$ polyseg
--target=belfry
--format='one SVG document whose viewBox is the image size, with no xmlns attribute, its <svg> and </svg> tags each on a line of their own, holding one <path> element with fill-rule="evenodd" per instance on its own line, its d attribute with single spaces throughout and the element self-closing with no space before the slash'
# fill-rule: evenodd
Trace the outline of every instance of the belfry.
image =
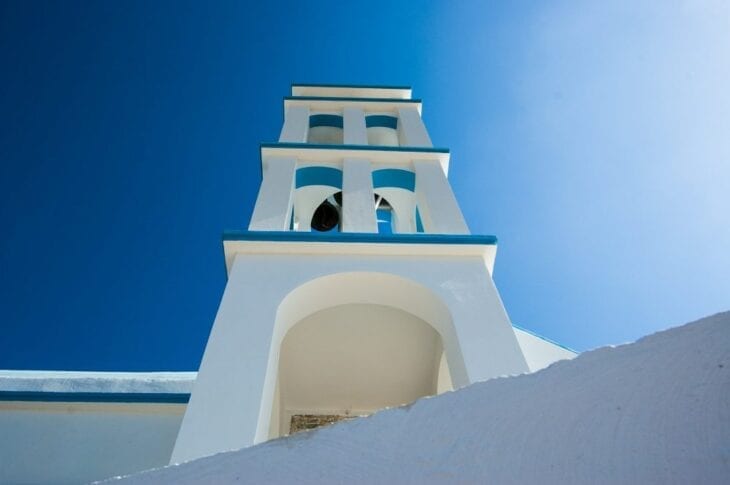
<svg viewBox="0 0 730 485">
<path fill-rule="evenodd" d="M 434 147 L 421 115 L 422 101 L 412 98 L 409 87 L 293 85 L 292 94 L 284 99 L 284 122 L 278 142 L 261 144 L 261 185 L 248 230 L 224 232 L 223 243 L 228 280 L 171 457 L 172 464 L 281 437 L 307 425 L 367 414 L 492 378 L 534 371 L 573 353 L 512 326 L 492 279 L 497 243 L 495 236 L 471 235 L 447 178 L 450 166 L 449 149 Z"/>
</svg>

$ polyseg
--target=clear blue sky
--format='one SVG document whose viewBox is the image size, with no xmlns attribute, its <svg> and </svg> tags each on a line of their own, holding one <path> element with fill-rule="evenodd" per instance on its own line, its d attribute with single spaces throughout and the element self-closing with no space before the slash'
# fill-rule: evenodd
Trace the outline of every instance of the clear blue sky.
<svg viewBox="0 0 730 485">
<path fill-rule="evenodd" d="M 499 236 L 495 278 L 513 322 L 579 350 L 633 340 L 647 333 L 730 308 L 730 9 L 726 2 L 500 2 L 288 2 L 190 3 L 177 2 L 2 2 L 0 10 L 0 368 L 94 370 L 194 370 L 198 366 L 225 282 L 220 236 L 223 229 L 246 228 L 259 181 L 258 143 L 276 140 L 282 121 L 282 101 L 292 82 L 411 85 L 424 103 L 424 117 L 435 144 L 452 149 L 451 180 L 472 232 Z"/>
</svg>

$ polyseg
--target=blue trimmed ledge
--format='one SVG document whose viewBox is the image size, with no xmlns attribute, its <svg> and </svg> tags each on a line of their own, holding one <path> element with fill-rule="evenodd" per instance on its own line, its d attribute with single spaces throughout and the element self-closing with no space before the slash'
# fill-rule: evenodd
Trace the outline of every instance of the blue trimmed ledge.
<svg viewBox="0 0 730 485">
<path fill-rule="evenodd" d="M 497 237 L 492 235 L 408 234 L 347 233 L 326 233 L 291 231 L 260 231 L 228 230 L 223 232 L 222 241 L 292 242 L 321 242 L 344 243 L 425 244 L 468 245 L 497 245 Z"/>
<path fill-rule="evenodd" d="M 335 101 L 358 102 L 369 102 L 392 103 L 409 103 L 418 104 L 423 103 L 421 99 L 384 98 L 354 97 L 319 96 L 285 96 L 283 100 L 320 101 Z"/>
<path fill-rule="evenodd" d="M 187 393 L 120 393 L 88 392 L 57 392 L 35 391 L 0 391 L 0 401 L 29 402 L 64 402 L 87 403 L 149 403 L 156 404 L 160 403 L 177 404 L 187 404 L 191 395 Z"/>
<path fill-rule="evenodd" d="M 445 148 L 428 147 L 386 146 L 360 145 L 330 144 L 316 144 L 302 143 L 280 142 L 274 142 L 272 143 L 261 143 L 259 148 L 284 148 L 307 149 L 351 150 L 374 151 L 409 152 L 438 153 L 450 153 L 449 149 Z"/>
<path fill-rule="evenodd" d="M 412 90 L 412 86 L 398 86 L 376 85 L 357 85 L 335 84 L 317 84 L 297 83 L 293 83 L 291 87 L 318 87 L 325 88 L 349 88 L 372 89 L 399 90 Z"/>
</svg>

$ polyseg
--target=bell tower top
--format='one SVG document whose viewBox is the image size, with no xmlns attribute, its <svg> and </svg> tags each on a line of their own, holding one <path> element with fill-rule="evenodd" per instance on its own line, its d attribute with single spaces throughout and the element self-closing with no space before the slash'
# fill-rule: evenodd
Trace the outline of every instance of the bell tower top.
<svg viewBox="0 0 730 485">
<path fill-rule="evenodd" d="M 399 86 L 356 86 L 293 84 L 292 95 L 284 98 L 284 121 L 278 142 L 261 144 L 261 153 L 263 178 L 249 227 L 250 231 L 271 231 L 324 233 L 423 234 L 469 235 L 469 230 L 447 179 L 449 156 L 448 149 L 434 147 L 421 115 L 421 100 L 412 98 L 412 88 Z"/>
</svg>

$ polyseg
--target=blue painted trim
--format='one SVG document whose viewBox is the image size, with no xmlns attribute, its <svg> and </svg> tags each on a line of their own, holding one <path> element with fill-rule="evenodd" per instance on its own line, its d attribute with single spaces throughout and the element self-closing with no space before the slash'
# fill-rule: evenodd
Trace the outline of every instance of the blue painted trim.
<svg viewBox="0 0 730 485">
<path fill-rule="evenodd" d="M 576 355 L 580 353 L 566 346 L 536 333 L 527 329 L 514 324 L 512 324 L 513 327 L 525 332 L 535 337 L 554 345 L 576 354 Z"/>
<path fill-rule="evenodd" d="M 416 212 L 415 216 L 416 220 L 416 229 L 418 233 L 423 233 L 424 231 L 422 221 L 418 207 L 416 207 Z"/>
<path fill-rule="evenodd" d="M 406 170 L 398 169 L 380 169 L 372 172 L 373 188 L 375 189 L 389 187 L 396 188 L 400 188 L 411 191 L 415 191 L 415 173 Z"/>
<path fill-rule="evenodd" d="M 435 153 L 449 153 L 449 149 L 445 148 L 418 147 L 388 146 L 358 145 L 344 145 L 296 143 L 287 143 L 261 143 L 259 148 L 280 148 L 284 149 L 288 148 L 301 149 L 318 149 L 341 150 L 379 151 L 404 152 Z"/>
<path fill-rule="evenodd" d="M 343 129 L 343 117 L 339 115 L 327 114 L 316 114 L 309 117 L 309 128 L 318 127 L 333 127 Z"/>
<path fill-rule="evenodd" d="M 497 245 L 497 237 L 490 235 L 415 234 L 403 234 L 383 235 L 368 233 L 352 233 L 342 232 L 335 234 L 322 233 L 315 235 L 309 232 L 289 231 L 274 232 L 264 231 L 227 230 L 222 234 L 222 241 L 249 241 L 272 242 L 322 242 L 345 243 L 382 243 L 415 244 L 466 245 Z"/>
<path fill-rule="evenodd" d="M 93 392 L 57 392 L 35 391 L 0 391 L 0 401 L 49 402 L 68 402 L 91 403 L 160 403 L 183 404 L 188 403 L 190 397 L 190 393 L 115 393 Z"/>
<path fill-rule="evenodd" d="M 290 86 L 295 87 L 320 87 L 329 88 L 352 88 L 375 89 L 380 89 L 401 90 L 412 89 L 411 86 L 398 86 L 376 85 L 357 85 L 335 84 L 316 84 L 298 83 L 294 83 Z"/>
<path fill-rule="evenodd" d="M 398 118 L 394 116 L 384 115 L 369 115 L 365 117 L 366 128 L 377 127 L 382 127 L 394 129 L 397 129 Z"/>
<path fill-rule="evenodd" d="M 320 101 L 335 101 L 358 102 L 368 102 L 391 103 L 406 103 L 421 104 L 423 100 L 419 99 L 382 98 L 358 97 L 347 97 L 325 96 L 285 96 L 283 100 Z"/>
<path fill-rule="evenodd" d="M 321 185 L 342 188 L 342 181 L 343 175 L 341 170 L 331 167 L 313 166 L 311 167 L 303 167 L 296 170 L 296 180 L 295 184 L 297 189 L 298 188 L 315 185 Z"/>
<path fill-rule="evenodd" d="M 377 225 L 378 229 L 378 233 L 382 235 L 393 235 L 393 226 L 392 211 L 389 207 L 388 209 L 378 209 L 376 212 Z"/>
</svg>

